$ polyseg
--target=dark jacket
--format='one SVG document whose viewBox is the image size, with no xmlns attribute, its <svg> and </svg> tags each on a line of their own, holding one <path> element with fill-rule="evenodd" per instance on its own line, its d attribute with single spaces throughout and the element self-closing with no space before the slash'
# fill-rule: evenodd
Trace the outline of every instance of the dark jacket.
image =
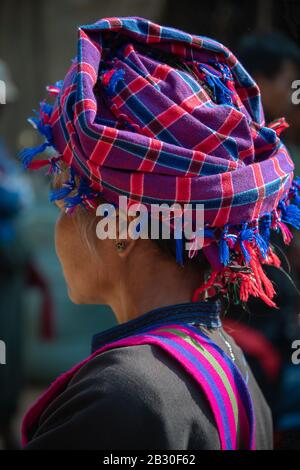
<svg viewBox="0 0 300 470">
<path fill-rule="evenodd" d="M 137 346 L 129 346 L 108 350 L 95 357 L 77 371 L 64 391 L 48 405 L 41 416 L 38 424 L 33 431 L 26 449 L 78 449 L 147 450 L 168 449 L 172 450 L 221 449 L 218 433 L 208 402 L 193 380 L 176 361 L 158 346 L 145 344 Z M 244 358 L 243 353 L 221 326 L 218 310 L 215 303 L 200 302 L 176 305 L 157 309 L 94 336 L 92 350 L 95 351 L 109 341 L 116 340 L 131 334 L 144 325 L 177 319 L 181 319 L 201 329 L 207 334 L 236 362 L 248 384 L 254 407 L 256 419 L 256 443 L 258 449 L 272 449 L 272 421 L 269 408 Z"/>
</svg>

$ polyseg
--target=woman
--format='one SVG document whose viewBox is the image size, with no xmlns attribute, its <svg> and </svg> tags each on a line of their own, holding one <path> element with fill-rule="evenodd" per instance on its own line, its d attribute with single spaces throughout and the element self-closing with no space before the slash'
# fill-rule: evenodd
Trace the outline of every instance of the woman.
<svg viewBox="0 0 300 470">
<path fill-rule="evenodd" d="M 216 41 L 158 25 L 141 18 L 106 18 L 92 25 L 79 27 L 78 54 L 64 80 L 48 90 L 57 97 L 53 107 L 41 102 L 40 115 L 31 121 L 46 138 L 42 146 L 22 151 L 24 166 L 35 169 L 48 164 L 54 174 L 51 198 L 61 210 L 55 229 L 56 247 L 72 301 L 76 303 L 106 303 L 112 308 L 120 324 L 93 337 L 91 356 L 57 379 L 28 412 L 23 423 L 23 445 L 27 449 L 272 449 L 272 424 L 269 409 L 240 349 L 222 327 L 221 312 L 231 300 L 245 304 L 251 294 L 274 307 L 274 287 L 263 272 L 262 264 L 280 264 L 269 243 L 270 229 L 281 229 L 287 242 L 291 235 L 285 223 L 299 226 L 298 185 L 293 181 L 293 164 L 278 136 L 285 125 L 284 119 L 265 126 L 258 87 L 231 52 Z M 171 240 L 165 240 L 161 233 L 166 220 L 150 215 L 148 219 L 126 214 L 118 196 L 128 197 L 126 209 L 136 202 L 149 210 L 155 204 L 192 203 L 191 215 L 195 222 L 198 204 L 204 204 L 204 231 L 196 230 L 187 251 L 184 227 L 179 231 L 174 218 L 171 224 Z M 118 222 L 135 223 L 136 231 L 114 229 L 112 238 L 102 236 L 108 210 L 95 209 L 103 203 L 112 203 Z M 161 225 L 159 238 L 136 237 L 136 233 L 149 234 L 148 220 L 155 220 Z M 34 157 L 49 146 L 57 152 L 45 160 Z"/>
</svg>

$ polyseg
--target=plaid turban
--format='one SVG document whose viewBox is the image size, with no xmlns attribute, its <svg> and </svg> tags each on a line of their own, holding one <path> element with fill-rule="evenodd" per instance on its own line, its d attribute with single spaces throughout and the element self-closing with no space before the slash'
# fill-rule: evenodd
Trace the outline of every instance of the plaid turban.
<svg viewBox="0 0 300 470">
<path fill-rule="evenodd" d="M 81 26 L 78 31 L 78 45 L 77 54 L 64 80 L 48 88 L 49 93 L 56 96 L 54 106 L 42 101 L 38 115 L 30 120 L 45 137 L 45 143 L 35 148 L 25 149 L 21 154 L 25 166 L 34 169 L 50 163 L 50 171 L 58 171 L 62 160 L 70 169 L 70 180 L 59 190 L 52 192 L 51 199 L 65 198 L 68 209 L 80 204 L 94 208 L 94 199 L 101 193 L 107 201 L 117 204 L 119 195 L 127 196 L 129 201 L 149 204 L 197 203 L 205 206 L 204 216 L 208 235 L 203 249 L 212 266 L 212 274 L 208 282 L 195 293 L 195 297 L 213 287 L 225 293 L 238 286 L 240 300 L 247 301 L 249 295 L 259 296 L 273 307 L 274 288 L 262 270 L 261 264 L 280 264 L 269 243 L 270 229 L 281 230 L 286 242 L 290 242 L 291 234 L 286 224 L 300 228 L 299 185 L 293 178 L 294 165 L 279 135 L 287 125 L 284 117 L 266 126 L 258 86 L 230 50 L 216 41 L 206 37 L 192 35 L 170 27 L 164 27 L 139 17 L 104 18 L 91 25 Z M 48 158 L 40 160 L 33 158 L 48 147 L 53 147 L 56 153 Z M 81 178 L 77 193 L 74 197 L 67 197 L 74 187 L 75 175 Z"/>
</svg>

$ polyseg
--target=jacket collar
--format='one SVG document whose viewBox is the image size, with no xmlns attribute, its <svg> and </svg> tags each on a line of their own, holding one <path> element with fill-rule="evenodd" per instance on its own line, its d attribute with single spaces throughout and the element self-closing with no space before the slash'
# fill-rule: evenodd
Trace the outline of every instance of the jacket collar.
<svg viewBox="0 0 300 470">
<path fill-rule="evenodd" d="M 171 323 L 175 321 L 182 321 L 186 323 L 192 323 L 211 328 L 217 328 L 221 327 L 221 321 L 220 317 L 221 311 L 221 301 L 202 301 L 200 302 L 191 302 L 161 307 L 150 311 L 138 317 L 121 324 L 116 325 L 93 336 L 91 350 L 92 353 L 104 345 L 109 342 L 118 340 L 145 330 L 161 324 Z"/>
</svg>

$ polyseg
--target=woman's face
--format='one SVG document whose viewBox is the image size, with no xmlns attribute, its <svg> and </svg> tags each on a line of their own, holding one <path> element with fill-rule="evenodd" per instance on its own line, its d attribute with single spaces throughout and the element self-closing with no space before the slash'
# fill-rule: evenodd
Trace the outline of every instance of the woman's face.
<svg viewBox="0 0 300 470">
<path fill-rule="evenodd" d="M 173 302 L 181 303 L 192 297 L 193 292 L 203 280 L 203 274 L 199 268 L 198 261 L 189 264 L 183 269 L 169 253 L 164 253 L 152 240 L 131 238 L 129 226 L 126 239 L 119 238 L 118 230 L 115 238 L 98 239 L 96 229 L 99 219 L 92 214 L 86 213 L 79 207 L 73 215 L 66 214 L 62 206 L 55 228 L 55 242 L 57 255 L 61 263 L 70 299 L 76 304 L 105 304 L 111 307 L 120 322 L 133 318 L 141 312 L 145 312 L 160 305 L 168 305 Z M 123 215 L 118 212 L 116 216 L 117 227 Z M 117 249 L 117 245 L 121 240 L 124 245 L 121 251 Z M 132 222 L 132 216 L 128 216 L 127 222 Z"/>
<path fill-rule="evenodd" d="M 86 214 L 82 214 L 83 220 L 76 220 L 76 213 L 72 216 L 65 213 L 61 207 L 61 211 L 56 223 L 55 230 L 55 245 L 57 254 L 60 261 L 67 286 L 70 299 L 75 303 L 82 304 L 105 303 L 109 304 L 109 299 L 112 294 L 112 291 L 118 280 L 117 277 L 121 273 L 120 258 L 115 247 L 115 241 L 110 239 L 102 240 L 97 239 L 94 233 L 95 223 L 88 233 L 88 237 L 95 237 L 95 250 L 91 249 L 84 238 L 80 229 L 80 224 L 85 223 L 94 223 L 91 219 L 94 215 Z"/>
</svg>

